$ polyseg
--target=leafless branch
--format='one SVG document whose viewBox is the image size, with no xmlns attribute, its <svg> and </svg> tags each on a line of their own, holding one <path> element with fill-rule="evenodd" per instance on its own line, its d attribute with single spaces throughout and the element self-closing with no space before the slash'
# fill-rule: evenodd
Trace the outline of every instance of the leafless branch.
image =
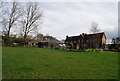
<svg viewBox="0 0 120 81">
<path fill-rule="evenodd" d="M 3 27 L 3 29 L 6 29 L 2 31 L 6 31 L 6 35 L 9 37 L 11 30 L 11 29 L 13 26 L 15 24 L 22 14 L 21 12 L 21 8 L 19 6 L 17 2 L 12 2 L 12 7 L 11 7 L 9 12 L 9 10 L 7 11 L 3 11 L 6 12 L 2 17 L 3 19 L 2 23 Z"/>
<path fill-rule="evenodd" d="M 100 31 L 100 30 L 97 23 L 96 22 L 92 22 L 90 30 L 90 32 L 95 33 Z"/>
<path fill-rule="evenodd" d="M 36 3 L 28 3 L 26 6 L 25 11 L 24 9 L 25 13 L 24 11 L 24 16 L 21 22 L 23 31 L 23 38 L 26 39 L 26 38 L 30 32 L 37 31 L 36 28 L 37 30 L 38 22 L 42 16 L 42 11 L 40 9 L 39 5 Z"/>
</svg>

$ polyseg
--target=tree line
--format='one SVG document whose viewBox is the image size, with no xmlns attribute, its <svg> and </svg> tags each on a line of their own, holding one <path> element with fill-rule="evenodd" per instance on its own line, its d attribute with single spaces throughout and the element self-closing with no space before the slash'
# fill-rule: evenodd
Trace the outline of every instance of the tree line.
<svg viewBox="0 0 120 81">
<path fill-rule="evenodd" d="M 17 35 L 19 39 L 20 37 L 20 39 L 25 42 L 26 41 L 28 36 L 30 35 L 34 35 L 38 34 L 38 28 L 40 25 L 42 21 L 43 13 L 43 12 L 40 7 L 38 3 L 34 2 L 29 2 L 25 3 L 19 2 L 1 2 L 0 5 L 0 11 L 3 13 L 0 13 L 0 17 L 2 26 L 2 35 L 4 40 L 4 44 L 7 45 L 8 45 L 12 37 L 10 36 L 13 35 Z"/>
</svg>

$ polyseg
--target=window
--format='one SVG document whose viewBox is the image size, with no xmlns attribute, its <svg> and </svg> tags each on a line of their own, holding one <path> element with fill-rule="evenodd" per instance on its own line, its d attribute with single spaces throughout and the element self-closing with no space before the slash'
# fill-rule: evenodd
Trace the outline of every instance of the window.
<svg viewBox="0 0 120 81">
<path fill-rule="evenodd" d="M 73 42 L 76 43 L 76 41 Z"/>
<path fill-rule="evenodd" d="M 89 40 L 86 41 L 89 42 Z"/>
<path fill-rule="evenodd" d="M 80 43 L 80 40 L 77 41 Z"/>
<path fill-rule="evenodd" d="M 91 41 L 92 43 L 92 38 Z"/>
<path fill-rule="evenodd" d="M 83 39 L 80 41 L 83 42 Z"/>
</svg>

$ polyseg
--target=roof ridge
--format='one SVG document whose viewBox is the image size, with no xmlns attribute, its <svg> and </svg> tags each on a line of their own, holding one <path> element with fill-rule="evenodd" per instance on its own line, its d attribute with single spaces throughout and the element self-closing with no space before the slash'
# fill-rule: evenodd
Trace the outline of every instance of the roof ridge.
<svg viewBox="0 0 120 81">
<path fill-rule="evenodd" d="M 82 35 L 84 36 L 85 35 L 92 35 L 100 34 L 104 34 L 104 32 L 99 32 L 101 33 L 97 33 L 89 34 L 83 33 L 79 35 L 73 36 L 69 36 L 72 37 L 80 37 L 78 36 Z M 83 35 L 83 34 L 84 34 L 84 35 Z"/>
</svg>

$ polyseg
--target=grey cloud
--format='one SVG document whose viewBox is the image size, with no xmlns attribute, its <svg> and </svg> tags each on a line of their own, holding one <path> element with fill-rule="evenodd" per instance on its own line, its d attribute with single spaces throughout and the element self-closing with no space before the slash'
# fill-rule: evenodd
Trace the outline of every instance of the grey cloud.
<svg viewBox="0 0 120 81">
<path fill-rule="evenodd" d="M 88 33 L 89 33 L 89 27 L 91 26 L 91 22 L 93 21 L 97 22 L 102 31 L 105 31 L 106 34 L 108 39 L 110 40 L 112 37 L 116 37 L 117 35 L 116 30 L 117 32 L 117 16 L 117 3 L 111 2 L 105 3 L 107 2 L 97 3 L 92 2 L 82 3 L 51 3 L 47 2 L 49 3 L 40 3 L 41 7 L 44 11 L 44 24 L 42 26 L 42 33 L 49 33 L 49 34 L 54 36 L 60 39 L 66 38 L 64 37 L 67 35 L 78 35 L 83 32 Z"/>
</svg>

